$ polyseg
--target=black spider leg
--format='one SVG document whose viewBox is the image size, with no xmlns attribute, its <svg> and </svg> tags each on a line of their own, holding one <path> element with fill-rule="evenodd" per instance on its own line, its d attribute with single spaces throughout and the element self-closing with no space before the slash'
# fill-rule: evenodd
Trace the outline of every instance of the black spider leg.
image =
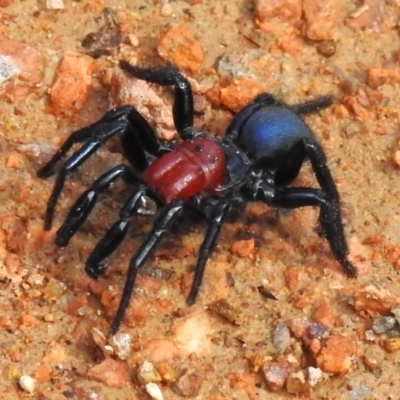
<svg viewBox="0 0 400 400">
<path fill-rule="evenodd" d="M 118 121 L 121 117 L 127 114 L 126 107 L 132 107 L 128 106 L 121 106 L 108 111 L 100 120 L 88 126 L 82 128 L 70 134 L 70 135 L 63 144 L 60 148 L 52 157 L 37 173 L 38 177 L 42 178 L 46 178 L 50 176 L 54 173 L 54 168 L 57 163 L 62 159 L 71 148 L 74 144 L 84 142 L 93 136 L 93 131 L 96 130 L 96 126 L 102 123 L 109 123 Z"/>
<path fill-rule="evenodd" d="M 52 222 L 55 207 L 59 197 L 67 175 L 75 170 L 94 153 L 105 142 L 117 134 L 122 134 L 121 143 L 126 156 L 134 167 L 140 170 L 146 169 L 150 161 L 148 155 L 157 156 L 170 150 L 170 145 L 158 140 L 153 130 L 141 114 L 130 105 L 115 108 L 109 111 L 97 122 L 72 133 L 57 152 L 53 156 L 38 172 L 38 177 L 45 178 L 52 174 L 55 166 L 76 143 L 86 142 L 63 165 L 58 173 L 52 193 L 48 202 L 45 217 L 45 229 L 50 229 Z"/>
<path fill-rule="evenodd" d="M 189 306 L 193 305 L 195 303 L 202 281 L 207 260 L 210 256 L 216 244 L 221 228 L 223 222 L 227 214 L 231 207 L 229 203 L 225 201 L 219 201 L 216 205 L 212 205 L 208 216 L 209 224 L 205 237 L 200 248 L 196 266 L 195 269 L 195 273 L 190 292 L 186 301 Z"/>
<path fill-rule="evenodd" d="M 86 273 L 93 278 L 97 279 L 104 271 L 106 267 L 103 261 L 118 248 L 127 234 L 130 222 L 132 216 L 137 213 L 138 209 L 141 205 L 141 199 L 148 193 L 148 189 L 144 184 L 140 184 L 135 187 L 133 191 L 125 202 L 119 213 L 119 218 L 107 231 L 103 237 L 99 241 L 87 259 L 85 269 Z"/>
<path fill-rule="evenodd" d="M 174 200 L 170 203 L 165 205 L 159 212 L 155 220 L 153 228 L 139 248 L 131 260 L 129 266 L 122 295 L 117 312 L 110 327 L 110 332 L 113 336 L 117 331 L 122 322 L 126 309 L 128 306 L 132 295 L 137 274 L 139 270 L 144 264 L 149 257 L 172 223 L 181 212 L 185 206 L 185 202 L 181 200 Z M 111 228 L 100 242 L 92 254 L 94 254 L 97 248 L 100 247 L 102 242 L 110 241 L 114 240 L 115 235 Z M 119 221 L 115 224 L 118 226 Z"/>
<path fill-rule="evenodd" d="M 58 230 L 56 236 L 56 244 L 61 247 L 67 245 L 70 239 L 77 231 L 87 218 L 93 209 L 97 201 L 99 194 L 104 191 L 114 182 L 121 177 L 126 181 L 131 182 L 135 180 L 136 176 L 131 168 L 123 164 L 121 164 L 106 172 L 102 175 L 82 194 L 71 208 L 64 222 Z"/>
<path fill-rule="evenodd" d="M 154 227 L 140 247 L 132 259 L 130 263 L 122 295 L 118 309 L 110 328 L 110 332 L 112 335 L 116 333 L 121 323 L 131 298 L 137 274 L 139 270 L 144 264 L 179 213 L 186 207 L 207 215 L 210 222 L 203 242 L 200 249 L 198 259 L 195 270 L 195 274 L 191 289 L 186 302 L 191 306 L 195 302 L 202 280 L 206 263 L 215 245 L 224 219 L 230 208 L 229 202 L 221 201 L 216 204 L 195 205 L 179 200 L 175 200 L 160 210 L 154 223 Z M 106 235 L 113 236 L 112 229 Z M 101 247 L 101 241 L 97 247 Z M 206 209 L 210 207 L 210 211 Z"/>
<path fill-rule="evenodd" d="M 341 220 L 339 204 L 331 198 L 323 190 L 308 188 L 285 188 L 276 193 L 271 204 L 277 207 L 292 208 L 290 209 L 308 206 L 319 206 L 321 211 L 319 219 L 326 238 L 330 246 L 332 253 L 341 265 L 345 273 L 350 277 L 357 277 L 357 269 L 351 264 L 347 258 L 348 253 L 348 249 L 344 234 L 343 228 Z"/>
<path fill-rule="evenodd" d="M 270 183 L 258 181 L 253 195 L 253 199 L 260 200 L 277 207 L 290 208 L 296 208 L 306 206 L 320 206 L 320 213 L 319 220 L 332 252 L 341 265 L 344 271 L 348 276 L 353 277 L 357 276 L 357 270 L 347 259 L 348 253 L 348 249 L 344 233 L 341 215 L 339 196 L 336 186 L 329 170 L 326 164 L 326 157 L 322 149 L 318 143 L 310 139 L 303 139 L 292 151 L 284 164 L 279 168 L 275 174 L 275 179 L 276 189 L 272 191 Z M 298 166 L 304 158 L 304 153 L 308 156 L 321 189 L 305 188 L 284 188 L 287 182 L 291 182 L 293 175 L 296 176 L 298 172 Z M 293 168 L 297 169 L 293 174 Z"/>
<path fill-rule="evenodd" d="M 299 114 L 306 114 L 318 111 L 321 109 L 329 107 L 333 102 L 333 96 L 329 95 L 325 95 L 307 102 L 292 106 L 291 105 L 291 109 L 295 112 Z"/>
<path fill-rule="evenodd" d="M 345 273 L 350 277 L 357 277 L 357 269 L 348 261 L 347 257 L 349 252 L 344 233 L 341 214 L 339 194 L 336 185 L 326 164 L 326 157 L 324 152 L 318 143 L 309 139 L 304 139 L 304 145 L 318 182 L 323 191 L 326 195 L 326 200 L 321 203 L 321 209 L 319 219 L 326 238 L 330 246 L 332 252 L 340 263 Z"/>
<path fill-rule="evenodd" d="M 183 75 L 173 68 L 166 67 L 162 68 L 141 68 L 131 65 L 125 61 L 120 61 L 119 64 L 120 68 L 133 77 L 163 86 L 168 86 L 173 85 L 175 89 L 175 97 L 173 107 L 173 116 L 175 126 L 180 137 L 185 140 L 193 138 L 197 133 L 193 126 L 194 116 L 194 110 L 192 89 L 190 84 Z"/>
<path fill-rule="evenodd" d="M 95 125 L 89 134 L 85 133 L 85 138 L 89 137 L 86 143 L 69 158 L 62 166 L 58 172 L 51 196 L 50 196 L 45 214 L 45 221 L 44 228 L 47 230 L 51 228 L 55 207 L 65 182 L 67 175 L 71 173 L 75 170 L 95 152 L 108 139 L 124 130 L 126 122 L 117 121 L 112 124 L 106 123 L 100 123 Z M 61 153 L 68 151 L 66 144 L 70 147 L 75 143 L 74 139 L 78 138 L 81 142 L 83 137 L 73 134 L 67 140 L 67 141 L 51 160 L 39 172 L 39 176 L 42 176 L 43 171 L 48 171 L 48 165 L 53 163 L 55 158 L 59 157 Z"/>
</svg>

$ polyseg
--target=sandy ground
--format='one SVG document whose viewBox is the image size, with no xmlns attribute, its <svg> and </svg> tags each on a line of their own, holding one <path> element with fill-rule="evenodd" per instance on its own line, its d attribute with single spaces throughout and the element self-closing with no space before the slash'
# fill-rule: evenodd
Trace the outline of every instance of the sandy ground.
<svg viewBox="0 0 400 400">
<path fill-rule="evenodd" d="M 361 6 L 357 1 L 331 0 L 318 7 L 311 1 L 195 1 L 91 0 L 55 2 L 2 0 L 0 4 L 0 66 L 2 81 L 0 89 L 0 386 L 2 399 L 171 399 L 190 398 L 210 400 L 235 399 L 400 399 L 400 342 L 400 205 L 400 137 L 399 124 L 400 42 L 398 26 L 400 4 L 396 1 L 365 0 Z M 57 248 L 53 242 L 56 230 L 75 198 L 100 174 L 123 160 L 117 140 L 109 142 L 67 182 L 58 205 L 53 230 L 43 231 L 43 214 L 55 179 L 40 180 L 35 174 L 71 132 L 100 118 L 112 105 L 130 102 L 136 105 L 163 138 L 175 138 L 171 117 L 172 90 L 146 85 L 123 76 L 116 66 L 119 58 L 143 66 L 177 65 L 189 79 L 195 91 L 196 127 L 212 135 L 223 135 L 233 115 L 259 92 L 268 91 L 291 105 L 331 93 L 335 99 L 333 106 L 306 118 L 324 149 L 341 196 L 344 222 L 352 259 L 360 271 L 357 280 L 345 277 L 317 227 L 318 209 L 304 208 L 289 213 L 259 204 L 248 205 L 244 214 L 224 225 L 218 246 L 207 265 L 206 275 L 197 303 L 190 308 L 184 303 L 205 224 L 187 215 L 144 268 L 122 327 L 114 339 L 107 339 L 107 331 L 119 301 L 127 264 L 151 225 L 151 219 L 141 218 L 134 225 L 130 237 L 112 257 L 106 275 L 95 282 L 84 273 L 84 263 L 90 251 L 115 218 L 129 188 L 119 183 L 103 196 L 91 217 L 66 248 Z M 306 164 L 295 185 L 316 186 L 316 179 Z"/>
</svg>

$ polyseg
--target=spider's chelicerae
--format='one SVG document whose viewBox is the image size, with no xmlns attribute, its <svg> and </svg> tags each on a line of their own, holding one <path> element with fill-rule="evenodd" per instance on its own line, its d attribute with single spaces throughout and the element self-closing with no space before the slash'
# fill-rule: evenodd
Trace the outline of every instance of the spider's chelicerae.
<svg viewBox="0 0 400 400">
<path fill-rule="evenodd" d="M 158 140 L 148 122 L 130 105 L 115 108 L 107 112 L 98 122 L 72 133 L 47 164 L 39 170 L 38 177 L 46 178 L 53 174 L 55 166 L 75 143 L 83 143 L 63 164 L 57 173 L 55 184 L 45 213 L 45 230 L 51 227 L 56 204 L 67 176 L 93 155 L 102 144 L 116 135 L 120 135 L 123 151 L 130 165 L 117 165 L 99 177 L 76 201 L 57 233 L 56 242 L 57 246 L 65 246 L 91 212 L 99 195 L 118 179 L 123 179 L 133 188 L 120 211 L 119 218 L 99 241 L 87 259 L 85 272 L 97 279 L 106 269 L 105 258 L 115 251 L 126 235 L 133 216 L 139 213 L 145 196 L 154 200 L 159 209 L 152 229 L 130 262 L 120 304 L 110 329 L 112 335 L 118 330 L 131 297 L 137 274 L 173 222 L 184 209 L 192 210 L 204 216 L 209 221 L 204 240 L 200 248 L 193 282 L 186 302 L 191 305 L 195 302 L 202 280 L 206 262 L 214 248 L 223 222 L 232 207 L 251 201 L 260 201 L 272 206 L 292 209 L 307 206 L 320 206 L 319 221 L 334 256 L 348 276 L 355 277 L 358 271 L 347 259 L 348 251 L 341 216 L 338 191 L 327 165 L 324 151 L 300 116 L 329 106 L 333 100 L 328 95 L 299 105 L 290 106 L 265 93 L 258 96 L 235 116 L 223 138 L 208 137 L 193 127 L 193 98 L 190 84 L 179 72 L 171 68 L 138 68 L 122 60 L 119 67 L 127 73 L 139 79 L 165 86 L 172 85 L 176 88 L 173 109 L 174 124 L 181 140 L 176 144 Z M 288 187 L 296 177 L 305 159 L 310 161 L 320 188 Z"/>
</svg>

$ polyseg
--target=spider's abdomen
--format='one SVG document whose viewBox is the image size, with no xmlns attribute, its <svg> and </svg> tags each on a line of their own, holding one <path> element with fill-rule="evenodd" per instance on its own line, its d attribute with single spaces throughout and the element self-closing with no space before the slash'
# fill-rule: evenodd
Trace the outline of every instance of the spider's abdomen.
<svg viewBox="0 0 400 400">
<path fill-rule="evenodd" d="M 289 109 L 279 106 L 269 106 L 257 110 L 245 121 L 241 129 L 239 142 L 241 148 L 259 164 L 263 164 L 271 168 L 277 168 L 281 162 L 298 141 L 304 138 L 312 138 L 313 134 L 309 128 L 301 118 Z"/>
<path fill-rule="evenodd" d="M 226 171 L 226 163 L 224 151 L 215 141 L 205 138 L 197 138 L 192 140 L 184 142 L 171 152 L 164 155 L 152 163 L 146 170 L 143 175 L 145 181 L 156 190 L 159 195 L 167 202 L 176 199 L 184 200 L 201 193 L 202 194 L 212 194 L 215 189 L 224 182 Z"/>
</svg>

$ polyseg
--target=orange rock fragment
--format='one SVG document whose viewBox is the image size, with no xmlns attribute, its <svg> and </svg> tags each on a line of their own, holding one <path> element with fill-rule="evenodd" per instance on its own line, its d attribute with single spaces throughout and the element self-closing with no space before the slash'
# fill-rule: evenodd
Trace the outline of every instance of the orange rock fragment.
<svg viewBox="0 0 400 400">
<path fill-rule="evenodd" d="M 18 74 L 19 78 L 28 84 L 34 86 L 40 83 L 44 76 L 45 58 L 38 50 L 22 42 L 11 40 L 0 41 L 0 55 L 9 56 L 15 64 L 18 70 Z"/>
<path fill-rule="evenodd" d="M 50 363 L 59 364 L 64 363 L 67 359 L 67 352 L 66 348 L 53 342 L 49 344 L 50 349 L 47 354 L 43 357 L 42 362 L 45 363 Z"/>
<path fill-rule="evenodd" d="M 352 236 L 354 237 L 349 238 L 348 242 L 349 250 L 349 259 L 357 269 L 358 276 L 364 276 L 368 274 L 371 270 L 371 266 L 370 257 L 371 257 L 369 249 L 363 244 L 359 240 L 356 236 Z"/>
<path fill-rule="evenodd" d="M 57 69 L 54 83 L 50 91 L 50 99 L 53 107 L 53 111 L 57 112 L 68 111 L 76 111 L 82 108 L 87 98 L 88 92 L 91 82 L 91 75 L 93 68 L 93 59 L 86 55 L 76 52 L 70 51 L 65 54 Z"/>
<path fill-rule="evenodd" d="M 152 303 L 149 299 L 139 295 L 135 295 L 131 300 L 125 314 L 124 322 L 126 325 L 131 327 L 143 322 L 148 319 Z M 109 315 L 113 317 L 115 314 L 117 307 L 119 303 L 119 297 L 116 297 L 110 309 Z M 102 299 L 103 302 L 103 296 Z"/>
<path fill-rule="evenodd" d="M 291 291 L 295 290 L 297 287 L 299 283 L 300 279 L 300 267 L 296 265 L 290 265 L 288 266 L 287 266 L 284 272 L 284 275 L 286 283 L 287 288 Z"/>
<path fill-rule="evenodd" d="M 103 383 L 107 386 L 115 388 L 121 388 L 129 386 L 129 377 L 126 365 L 124 362 L 115 360 L 110 358 L 107 358 L 102 362 L 90 368 L 87 373 L 86 376 L 88 379 L 97 381 Z"/>
<path fill-rule="evenodd" d="M 25 43 L 12 40 L 4 40 L 0 42 L 0 55 L 3 66 L 7 73 L 3 80 L 14 77 L 18 78 L 6 83 L 3 87 L 3 92 L 9 102 L 22 101 L 39 86 L 43 79 L 45 66 L 45 59 L 39 51 Z"/>
<path fill-rule="evenodd" d="M 292 334 L 297 338 L 301 338 L 305 336 L 306 334 L 307 329 L 310 323 L 310 321 L 305 317 L 300 317 L 298 318 L 294 318 L 287 321 L 288 326 Z"/>
<path fill-rule="evenodd" d="M 256 15 L 256 23 L 259 28 L 266 31 L 274 30 L 275 24 L 271 23 L 271 20 L 275 18 L 281 21 L 295 24 L 301 22 L 302 12 L 301 2 L 294 0 L 258 0 L 255 7 Z"/>
<path fill-rule="evenodd" d="M 389 314 L 392 308 L 398 303 L 398 299 L 397 299 L 387 290 L 378 288 L 372 285 L 367 286 L 355 291 L 353 295 L 353 299 L 355 308 L 361 316 L 366 316 L 375 317 L 378 315 L 385 315 Z"/>
<path fill-rule="evenodd" d="M 396 150 L 398 151 L 395 151 L 393 155 L 392 160 L 394 164 L 397 168 L 400 168 L 400 150 Z"/>
<path fill-rule="evenodd" d="M 181 352 L 186 355 L 195 353 L 199 356 L 210 353 L 212 346 L 211 339 L 213 331 L 207 314 L 203 312 L 196 312 L 175 320 L 171 332 L 174 338 L 174 343 L 178 344 Z"/>
<path fill-rule="evenodd" d="M 109 88 L 110 92 L 111 107 L 129 104 L 133 105 L 155 129 L 158 137 L 167 140 L 172 140 L 176 133 L 172 113 L 172 108 L 170 104 L 164 102 L 162 98 L 158 95 L 158 88 L 150 85 L 145 81 L 134 78 L 130 76 L 119 68 L 113 68 L 106 71 L 102 78 L 102 83 Z"/>
<path fill-rule="evenodd" d="M 162 32 L 158 38 L 157 49 L 160 56 L 164 59 L 174 64 L 180 69 L 185 70 L 192 73 L 198 70 L 204 59 L 204 53 L 200 42 L 196 40 L 190 31 L 189 27 L 186 23 L 169 27 Z"/>
<path fill-rule="evenodd" d="M 41 364 L 35 369 L 34 373 L 34 377 L 38 383 L 48 382 L 51 378 L 52 374 L 52 371 L 45 365 Z"/>
<path fill-rule="evenodd" d="M 141 350 L 141 354 L 144 359 L 156 363 L 169 362 L 173 359 L 179 354 L 179 350 L 175 344 L 171 340 L 160 338 L 151 339 L 144 344 Z"/>
<path fill-rule="evenodd" d="M 390 353 L 395 352 L 400 350 L 400 338 L 396 337 L 392 338 L 386 338 L 383 342 L 382 344 L 385 350 Z"/>
<path fill-rule="evenodd" d="M 260 398 L 256 392 L 256 378 L 254 374 L 244 373 L 237 373 L 233 372 L 228 374 L 229 384 L 231 388 L 236 389 L 243 391 L 246 395 L 248 399 L 253 400 Z"/>
<path fill-rule="evenodd" d="M 250 239 L 248 240 L 239 240 L 234 242 L 231 247 L 231 252 L 235 255 L 243 258 L 252 256 L 255 248 L 255 243 L 254 239 Z"/>
<path fill-rule="evenodd" d="M 0 7 L 4 8 L 9 6 L 10 5 L 15 1 L 13 0 L 0 0 Z"/>
<path fill-rule="evenodd" d="M 355 345 L 351 339 L 340 335 L 332 335 L 327 341 L 316 358 L 317 366 L 323 371 L 329 373 L 338 374 L 346 372 L 351 367 L 351 359 L 355 352 Z"/>
<path fill-rule="evenodd" d="M 221 91 L 220 87 L 216 86 L 209 89 L 205 92 L 205 97 L 206 95 L 207 100 L 211 102 L 211 104 L 217 107 L 220 105 L 220 95 Z"/>
<path fill-rule="evenodd" d="M 200 392 L 201 386 L 204 380 L 204 376 L 200 375 L 200 373 L 196 372 L 191 372 L 187 371 L 180 377 L 179 377 L 174 386 L 175 391 L 182 397 L 191 398 L 198 396 L 199 392 Z"/>
<path fill-rule="evenodd" d="M 306 20 L 305 33 L 308 39 L 315 40 L 329 40 L 333 39 L 332 34 L 332 29 L 342 23 L 344 14 L 340 3 L 335 0 L 327 0 L 320 2 L 313 0 L 304 0 L 303 5 L 304 15 Z"/>
<path fill-rule="evenodd" d="M 141 288 L 145 290 L 146 290 L 147 293 L 156 294 L 159 292 L 163 285 L 163 284 L 162 280 L 154 278 L 153 277 L 141 275 L 137 277 L 136 281 L 136 285 Z"/>
<path fill-rule="evenodd" d="M 329 327 L 333 327 L 334 326 L 336 321 L 336 317 L 333 313 L 333 311 L 331 305 L 328 301 L 323 301 L 316 309 L 314 312 L 313 317 L 312 319 L 316 322 L 323 324 Z"/>
<path fill-rule="evenodd" d="M 250 78 L 241 76 L 243 77 L 239 77 L 227 87 L 221 89 L 220 102 L 225 106 L 231 110 L 235 112 L 239 112 L 243 108 L 252 100 L 259 94 L 264 91 L 262 86 L 257 80 Z"/>
<path fill-rule="evenodd" d="M 370 88 L 375 89 L 382 85 L 386 83 L 399 84 L 400 82 L 400 69 L 395 67 L 389 68 L 382 68 L 376 67 L 374 68 L 370 68 L 368 72 L 367 80 L 367 84 Z"/>
<path fill-rule="evenodd" d="M 21 315 L 21 321 L 22 325 L 28 326 L 32 326 L 36 325 L 39 321 L 33 316 L 28 314 L 25 314 Z"/>
<path fill-rule="evenodd" d="M 383 250 L 383 254 L 386 260 L 392 264 L 395 270 L 400 270 L 400 245 L 396 244 L 389 244 L 385 245 Z"/>
<path fill-rule="evenodd" d="M 301 40 L 297 37 L 296 31 L 290 29 L 288 32 L 284 32 L 280 37 L 278 37 L 276 45 L 284 52 L 295 55 L 300 54 L 303 50 L 303 44 Z"/>
</svg>

